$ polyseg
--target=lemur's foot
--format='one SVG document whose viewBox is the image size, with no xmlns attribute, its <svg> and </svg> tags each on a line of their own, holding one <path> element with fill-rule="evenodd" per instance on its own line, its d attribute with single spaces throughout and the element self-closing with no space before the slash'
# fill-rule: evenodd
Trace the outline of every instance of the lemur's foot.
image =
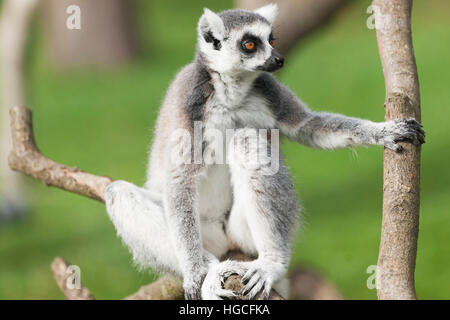
<svg viewBox="0 0 450 320">
<path fill-rule="evenodd" d="M 236 274 L 242 277 L 244 276 L 248 269 L 246 268 L 244 263 L 230 260 L 225 261 L 211 264 L 207 275 L 203 283 L 202 290 L 202 298 L 205 300 L 213 300 L 234 299 L 238 297 L 238 293 L 231 290 L 224 289 L 224 284 L 226 279 L 231 275 Z"/>
<path fill-rule="evenodd" d="M 244 287 L 241 292 L 245 299 L 254 299 L 261 291 L 261 299 L 268 299 L 270 292 L 275 281 L 274 275 L 279 273 L 275 265 L 274 264 L 272 269 L 270 263 L 264 263 L 261 261 L 256 260 L 249 263 L 249 267 L 245 275 L 243 276 L 242 281 Z"/>
<path fill-rule="evenodd" d="M 397 152 L 402 152 L 402 147 L 397 142 L 408 141 L 418 145 L 425 143 L 425 133 L 423 129 L 421 124 L 417 122 L 414 118 L 409 118 L 407 119 L 399 119 L 388 121 L 384 124 L 382 140 L 382 144 L 386 147 Z"/>
</svg>

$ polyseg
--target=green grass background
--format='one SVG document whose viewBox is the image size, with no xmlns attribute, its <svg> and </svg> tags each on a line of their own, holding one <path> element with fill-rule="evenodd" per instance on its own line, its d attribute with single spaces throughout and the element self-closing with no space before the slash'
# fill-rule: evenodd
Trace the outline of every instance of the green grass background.
<svg viewBox="0 0 450 320">
<path fill-rule="evenodd" d="M 48 63 L 44 36 L 37 21 L 28 51 L 29 87 L 29 106 L 33 109 L 36 138 L 43 153 L 54 160 L 95 173 L 127 180 L 139 184 L 144 183 L 149 141 L 159 106 L 169 83 L 179 69 L 192 60 L 195 51 L 196 23 L 204 6 L 217 10 L 232 7 L 231 1 L 142 1 L 138 2 L 138 21 L 144 50 L 135 63 L 106 71 L 84 70 L 68 73 L 58 73 Z M 376 264 L 380 236 L 382 191 L 382 147 L 352 150 L 320 151 L 285 142 L 283 148 L 304 208 L 304 224 L 297 238 L 292 265 L 307 265 L 315 268 L 332 281 L 345 297 L 356 299 L 376 299 L 376 292 L 367 288 L 367 267 Z M 130 255 L 117 236 L 102 204 L 59 190 L 45 187 L 40 183 L 28 178 L 30 215 L 16 223 L 0 226 L 0 299 L 63 299 L 48 267 L 54 257 L 60 255 L 81 267 L 82 280 L 99 299 L 116 299 L 124 297 L 156 278 L 151 273 L 138 271 L 132 264 Z M 424 299 L 450 299 L 450 182 L 449 162 L 450 72 L 450 2 L 445 0 L 416 0 L 413 12 L 413 34 L 422 94 L 423 121 L 427 134 L 427 144 L 423 146 L 421 220 L 416 275 L 417 295 Z M 288 56 L 284 70 L 278 74 L 280 80 L 287 85 L 315 110 L 326 110 L 379 121 L 383 120 L 384 83 L 376 44 L 375 31 L 366 28 L 368 1 L 353 1 L 352 5 L 340 12 L 332 24 L 316 33 Z"/>
</svg>

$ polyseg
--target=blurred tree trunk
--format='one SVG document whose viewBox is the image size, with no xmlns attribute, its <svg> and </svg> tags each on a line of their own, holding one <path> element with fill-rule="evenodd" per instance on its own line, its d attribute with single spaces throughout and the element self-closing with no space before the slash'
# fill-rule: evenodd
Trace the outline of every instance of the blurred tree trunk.
<svg viewBox="0 0 450 320">
<path fill-rule="evenodd" d="M 12 145 L 9 122 L 9 109 L 17 105 L 24 105 L 26 101 L 24 86 L 24 55 L 31 17 L 39 1 L 40 0 L 5 0 L 2 4 L 2 9 L 0 17 L 0 98 L 1 120 L 0 163 L 0 177 L 1 181 L 0 202 L 0 220 L 19 215 L 25 210 L 25 201 L 19 176 L 8 167 L 7 157 L 12 148 Z"/>
<path fill-rule="evenodd" d="M 98 66 L 102 67 L 114 65 L 126 62 L 133 58 L 136 52 L 137 44 L 136 30 L 133 18 L 133 1 L 129 0 L 45 0 L 46 27 L 48 31 L 52 57 L 54 64 L 62 68 Z M 66 24 L 72 13 L 66 11 L 73 5 L 80 7 L 80 29 L 69 29 Z"/>
<path fill-rule="evenodd" d="M 340 7 L 347 3 L 347 0 L 257 0 L 236 0 L 235 3 L 237 8 L 251 9 L 255 9 L 269 3 L 277 2 L 279 9 L 279 13 L 276 21 L 274 25 L 276 41 L 276 47 L 279 52 L 286 53 L 301 40 L 310 33 L 326 23 Z"/>
</svg>

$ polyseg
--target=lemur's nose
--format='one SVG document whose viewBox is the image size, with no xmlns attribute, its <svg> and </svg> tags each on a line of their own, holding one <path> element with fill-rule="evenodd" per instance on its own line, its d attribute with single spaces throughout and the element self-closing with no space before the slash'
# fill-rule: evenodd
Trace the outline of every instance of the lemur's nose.
<svg viewBox="0 0 450 320">
<path fill-rule="evenodd" d="M 278 66 L 281 67 L 284 65 L 284 57 L 275 57 L 275 61 Z"/>
</svg>

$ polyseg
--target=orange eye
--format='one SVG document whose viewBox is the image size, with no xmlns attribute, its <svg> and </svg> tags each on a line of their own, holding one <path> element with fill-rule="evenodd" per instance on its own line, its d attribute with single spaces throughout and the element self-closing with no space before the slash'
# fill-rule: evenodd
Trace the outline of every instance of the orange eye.
<svg viewBox="0 0 450 320">
<path fill-rule="evenodd" d="M 255 42 L 251 41 L 249 41 L 244 44 L 244 45 L 247 50 L 253 50 L 255 47 Z"/>
<path fill-rule="evenodd" d="M 274 47 L 275 41 L 274 40 L 270 40 L 269 43 L 272 47 Z"/>
</svg>

